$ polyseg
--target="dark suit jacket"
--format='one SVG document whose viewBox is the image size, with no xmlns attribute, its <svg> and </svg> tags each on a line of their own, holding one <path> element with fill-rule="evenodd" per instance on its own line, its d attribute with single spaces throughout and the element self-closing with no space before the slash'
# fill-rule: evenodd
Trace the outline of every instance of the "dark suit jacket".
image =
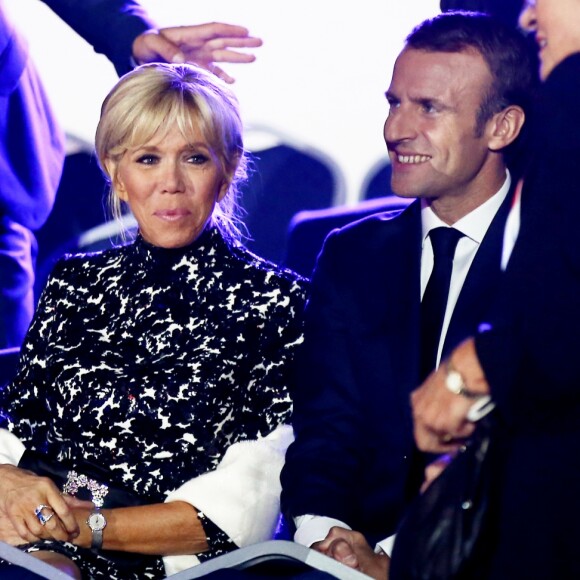
<svg viewBox="0 0 580 580">
<path fill-rule="evenodd" d="M 305 339 L 297 367 L 294 424 L 296 440 L 289 448 L 282 474 L 282 505 L 287 517 L 310 513 L 338 518 L 366 535 L 371 543 L 384 538 L 393 533 L 407 499 L 418 490 L 409 484 L 411 459 L 414 449 L 409 395 L 419 384 L 419 327 L 421 236 L 420 204 L 416 201 L 394 218 L 392 212 L 371 217 L 332 233 L 326 241 L 313 276 L 312 294 L 307 307 Z M 503 228 L 509 205 L 507 199 L 493 221 L 474 260 L 455 309 L 446 338 L 445 351 L 474 331 L 486 312 L 500 273 L 500 258 Z"/>
<path fill-rule="evenodd" d="M 498 516 L 498 528 L 493 535 L 499 540 L 490 578 L 580 578 L 580 459 L 580 366 L 578 352 L 580 341 L 580 241 L 578 232 L 580 129 L 580 53 L 567 59 L 552 71 L 542 90 L 538 113 L 534 117 L 540 124 L 534 132 L 535 153 L 524 179 L 520 233 L 506 272 L 499 303 L 491 320 L 493 329 L 476 337 L 477 352 L 498 406 L 498 415 L 506 424 L 504 461 L 497 473 L 502 495 Z"/>
</svg>

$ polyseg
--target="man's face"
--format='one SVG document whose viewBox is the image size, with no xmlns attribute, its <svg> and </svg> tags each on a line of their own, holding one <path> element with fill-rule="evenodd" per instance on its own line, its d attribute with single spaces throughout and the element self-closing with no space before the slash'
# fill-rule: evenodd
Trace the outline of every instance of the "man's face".
<svg viewBox="0 0 580 580">
<path fill-rule="evenodd" d="M 457 198 L 458 202 L 476 192 L 481 196 L 482 185 L 486 190 L 497 185 L 495 178 L 489 183 L 492 153 L 488 148 L 488 122 L 481 131 L 477 131 L 477 114 L 483 97 L 487 94 L 492 78 L 489 69 L 482 56 L 474 51 L 455 52 L 429 52 L 407 48 L 400 54 L 395 64 L 392 81 L 386 95 L 391 108 L 384 127 L 384 135 L 392 165 L 391 189 L 401 197 L 419 197 L 436 199 Z"/>
</svg>

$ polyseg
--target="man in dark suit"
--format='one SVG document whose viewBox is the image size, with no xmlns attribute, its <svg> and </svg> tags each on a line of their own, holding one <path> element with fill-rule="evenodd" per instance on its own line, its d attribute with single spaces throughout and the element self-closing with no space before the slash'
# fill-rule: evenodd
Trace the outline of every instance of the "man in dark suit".
<svg viewBox="0 0 580 580">
<path fill-rule="evenodd" d="M 29 56 L 26 43 L 12 24 L 4 6 L 0 0 L 0 348 L 19 347 L 32 317 L 34 305 L 33 289 L 36 242 L 33 232 L 43 224 L 52 208 L 64 161 L 64 138 L 53 114 L 39 77 Z M 57 14 L 99 52 L 107 55 L 119 74 L 127 72 L 136 64 L 155 61 L 178 62 L 191 61 L 208 68 L 229 82 L 234 80 L 216 65 L 216 61 L 235 62 L 251 62 L 255 57 L 228 48 L 260 46 L 261 40 L 249 36 L 246 28 L 219 23 L 157 29 L 144 10 L 136 0 L 44 0 Z"/>
<path fill-rule="evenodd" d="M 579 186 L 580 128 L 580 38 L 577 33 L 580 20 L 580 2 L 566 2 L 527 2 L 520 22 L 535 33 L 541 62 L 540 74 L 544 82 L 538 97 L 538 109 L 534 115 L 533 142 L 529 166 L 524 174 L 520 203 L 515 203 L 506 228 L 504 259 L 506 268 L 498 298 L 486 329 L 460 344 L 448 357 L 466 390 L 490 396 L 495 405 L 495 420 L 501 429 L 495 435 L 501 452 L 492 475 L 500 490 L 499 499 L 489 507 L 496 526 L 490 530 L 491 554 L 475 566 L 487 571 L 486 577 L 495 580 L 519 579 L 580 579 L 580 501 L 577 494 L 580 486 L 580 373 L 577 354 L 580 340 L 580 248 L 577 223 Z M 447 365 L 443 366 L 412 394 L 416 441 L 422 449 L 438 452 L 444 449 L 443 436 L 468 437 L 474 426 L 465 418 L 472 401 L 449 390 Z"/>
<path fill-rule="evenodd" d="M 533 70 L 526 66 L 528 53 L 522 37 L 512 28 L 503 26 L 484 15 L 443 14 L 413 30 L 395 64 L 392 81 L 386 95 L 391 108 L 383 130 L 392 165 L 392 190 L 401 197 L 420 198 L 398 215 L 380 214 L 334 232 L 326 240 L 315 270 L 306 318 L 306 335 L 296 373 L 294 425 L 296 440 L 289 448 L 282 474 L 284 515 L 298 524 L 295 539 L 380 579 L 388 566 L 388 556 L 373 553 L 374 545 L 393 534 L 409 499 L 419 491 L 424 462 L 414 446 L 409 394 L 440 358 L 475 329 L 485 315 L 499 277 L 503 229 L 510 202 L 511 181 L 503 153 L 517 138 L 524 121 L 524 107 L 531 89 Z M 434 263 L 432 231 L 452 227 L 459 232 L 443 322 L 430 367 L 421 368 L 421 303 Z"/>
</svg>

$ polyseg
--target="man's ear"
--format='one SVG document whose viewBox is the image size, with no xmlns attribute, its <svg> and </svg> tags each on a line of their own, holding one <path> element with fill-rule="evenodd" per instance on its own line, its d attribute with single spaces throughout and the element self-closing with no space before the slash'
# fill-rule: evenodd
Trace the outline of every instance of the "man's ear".
<svg viewBox="0 0 580 580">
<path fill-rule="evenodd" d="M 512 143 L 519 135 L 525 121 L 525 114 L 522 108 L 516 105 L 510 105 L 494 115 L 488 123 L 488 146 L 491 151 L 500 151 Z"/>
</svg>

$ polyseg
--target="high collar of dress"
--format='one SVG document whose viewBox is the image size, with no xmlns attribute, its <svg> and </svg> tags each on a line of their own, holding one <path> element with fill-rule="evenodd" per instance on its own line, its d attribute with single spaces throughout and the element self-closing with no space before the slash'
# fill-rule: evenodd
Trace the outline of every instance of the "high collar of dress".
<svg viewBox="0 0 580 580">
<path fill-rule="evenodd" d="M 172 268 L 177 265 L 185 259 L 188 261 L 201 259 L 222 240 L 218 229 L 214 226 L 208 225 L 199 237 L 190 244 L 186 246 L 177 248 L 164 248 L 153 245 L 144 240 L 140 233 L 136 237 L 134 247 L 137 254 L 146 266 L 154 268 Z"/>
</svg>

